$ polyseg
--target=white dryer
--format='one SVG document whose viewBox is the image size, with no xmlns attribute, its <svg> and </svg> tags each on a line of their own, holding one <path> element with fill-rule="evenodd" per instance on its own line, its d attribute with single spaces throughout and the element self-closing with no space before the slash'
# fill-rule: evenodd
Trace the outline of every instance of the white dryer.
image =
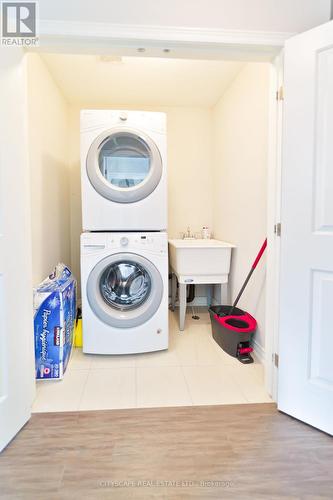
<svg viewBox="0 0 333 500">
<path fill-rule="evenodd" d="M 168 349 L 168 253 L 167 234 L 162 232 L 150 233 L 101 233 L 82 233 L 81 238 L 82 319 L 83 323 L 83 352 L 99 354 L 122 354 L 147 352 Z"/>
<path fill-rule="evenodd" d="M 157 112 L 106 110 L 81 110 L 81 169 L 83 230 L 96 231 L 167 230 L 167 183 L 166 134 L 166 114 Z"/>
</svg>

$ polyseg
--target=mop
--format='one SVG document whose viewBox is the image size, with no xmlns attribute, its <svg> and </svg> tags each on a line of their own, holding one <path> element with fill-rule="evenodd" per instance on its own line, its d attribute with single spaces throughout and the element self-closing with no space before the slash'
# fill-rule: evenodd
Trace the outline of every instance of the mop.
<svg viewBox="0 0 333 500">
<path fill-rule="evenodd" d="M 254 349 L 250 346 L 250 338 L 256 330 L 257 324 L 256 320 L 248 313 L 239 309 L 236 307 L 249 281 L 261 258 L 267 246 L 267 238 L 266 238 L 235 300 L 231 306 L 210 307 L 213 331 L 213 337 L 218 344 L 227 352 L 231 355 L 236 357 L 243 363 L 251 363 L 253 360 L 250 354 Z"/>
<path fill-rule="evenodd" d="M 249 273 L 248 274 L 241 289 L 234 302 L 229 311 L 228 315 L 232 315 L 232 314 L 240 299 L 250 279 L 260 260 L 267 246 L 267 238 L 266 238 L 254 262 Z"/>
</svg>

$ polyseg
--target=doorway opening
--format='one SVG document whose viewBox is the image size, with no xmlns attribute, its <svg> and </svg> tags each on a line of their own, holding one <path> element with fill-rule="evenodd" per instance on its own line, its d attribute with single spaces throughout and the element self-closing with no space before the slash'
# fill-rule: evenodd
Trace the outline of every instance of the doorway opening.
<svg viewBox="0 0 333 500">
<path fill-rule="evenodd" d="M 69 265 L 78 280 L 78 291 L 80 296 L 80 235 L 82 231 L 80 160 L 80 109 L 105 109 L 159 111 L 167 114 L 168 175 L 168 238 L 178 238 L 189 228 L 194 233 L 200 233 L 202 226 L 208 226 L 215 238 L 234 244 L 229 286 L 231 299 L 235 298 L 261 243 L 267 234 L 268 216 L 268 176 L 272 99 L 272 65 L 267 62 L 246 62 L 235 60 L 208 60 L 129 57 L 82 54 L 42 53 L 27 53 L 29 116 L 29 148 L 31 175 L 33 262 L 33 277 L 35 286 L 48 275 L 59 260 Z M 38 382 L 33 411 L 61 411 L 139 407 L 267 402 L 272 401 L 264 382 L 266 349 L 272 332 L 266 328 L 266 272 L 263 260 L 242 298 L 240 306 L 257 318 L 258 328 L 254 341 L 255 363 L 246 367 L 224 353 L 212 338 L 207 303 L 208 290 L 204 285 L 197 286 L 193 300 L 189 303 L 185 333 L 180 333 L 176 314 L 170 312 L 170 343 L 167 351 L 127 356 L 102 356 L 84 355 L 80 349 L 75 348 L 63 381 Z M 213 297 L 213 303 L 218 304 L 222 298 L 217 291 Z"/>
</svg>

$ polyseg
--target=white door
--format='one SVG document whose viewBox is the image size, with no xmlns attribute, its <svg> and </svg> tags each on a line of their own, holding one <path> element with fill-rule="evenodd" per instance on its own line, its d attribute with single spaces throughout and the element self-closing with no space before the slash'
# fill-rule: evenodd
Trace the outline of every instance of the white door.
<svg viewBox="0 0 333 500">
<path fill-rule="evenodd" d="M 35 389 L 34 378 L 33 325 L 30 226 L 29 176 L 26 134 L 27 119 L 26 82 L 26 69 L 23 51 L 17 48 L 0 48 L 0 107 L 1 111 L 0 130 L 1 143 L 0 154 L 0 451 L 5 447 L 27 421 L 30 417 L 31 407 Z"/>
<path fill-rule="evenodd" d="M 333 364 L 332 359 L 333 337 L 333 105 L 333 21 L 315 29 L 292 38 L 287 42 L 285 52 L 285 112 L 282 177 L 282 214 L 280 303 L 279 368 L 278 409 L 333 435 Z"/>
</svg>

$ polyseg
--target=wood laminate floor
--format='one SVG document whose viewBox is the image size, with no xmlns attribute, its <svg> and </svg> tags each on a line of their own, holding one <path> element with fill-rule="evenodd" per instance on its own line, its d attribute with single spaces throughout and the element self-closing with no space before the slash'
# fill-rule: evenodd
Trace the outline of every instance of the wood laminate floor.
<svg viewBox="0 0 333 500">
<path fill-rule="evenodd" d="M 35 414 L 23 430 L 0 456 L 0 498 L 45 500 L 62 499 L 189 499 L 229 498 L 246 499 L 333 499 L 333 438 L 276 411 L 275 404 L 246 404 L 240 405 L 163 408 Z"/>
</svg>

